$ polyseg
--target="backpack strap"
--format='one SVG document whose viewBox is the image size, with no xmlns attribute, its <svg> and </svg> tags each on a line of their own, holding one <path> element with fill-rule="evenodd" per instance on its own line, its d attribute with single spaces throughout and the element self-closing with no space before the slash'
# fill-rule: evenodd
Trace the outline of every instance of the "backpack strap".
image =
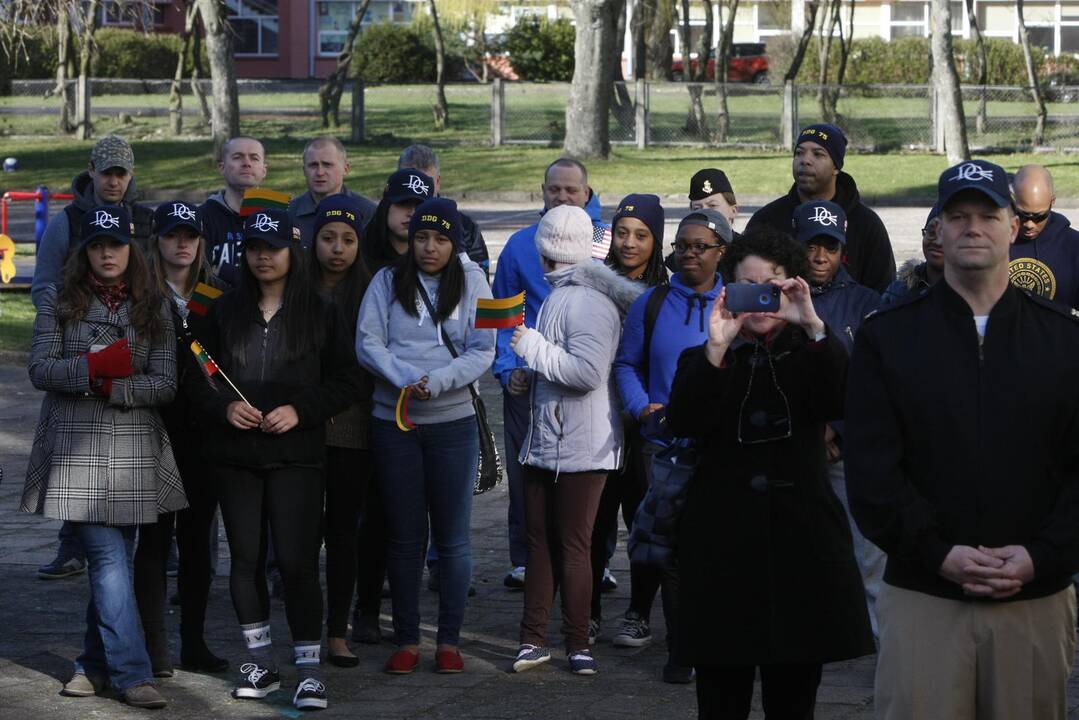
<svg viewBox="0 0 1079 720">
<path fill-rule="evenodd" d="M 650 357 L 650 348 L 656 322 L 663 304 L 670 290 L 670 286 L 665 284 L 655 287 L 646 302 L 644 313 L 644 343 L 643 347 L 644 355 L 644 376 L 648 378 L 648 369 Z"/>
</svg>

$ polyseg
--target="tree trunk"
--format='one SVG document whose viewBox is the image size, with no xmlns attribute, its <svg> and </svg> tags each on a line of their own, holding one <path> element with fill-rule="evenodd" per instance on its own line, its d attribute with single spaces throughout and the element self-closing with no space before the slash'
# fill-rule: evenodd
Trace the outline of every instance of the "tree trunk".
<svg viewBox="0 0 1079 720">
<path fill-rule="evenodd" d="M 829 0 L 826 9 L 825 19 L 820 28 L 818 48 L 818 56 L 819 66 L 817 99 L 821 116 L 823 122 L 830 123 L 834 121 L 831 114 L 828 101 L 829 91 L 827 87 L 829 80 L 830 53 L 836 25 L 839 24 L 841 9 L 841 0 Z"/>
<path fill-rule="evenodd" d="M 1037 75 L 1037 70 L 1035 66 L 1024 15 L 1024 0 L 1017 0 L 1016 5 L 1019 36 L 1023 51 L 1027 73 L 1027 77 L 1031 92 L 1032 98 L 1036 106 L 1037 120 L 1032 142 L 1035 147 L 1043 145 L 1047 118 L 1047 110 L 1043 95 Z"/>
<path fill-rule="evenodd" d="M 729 77 L 729 69 L 735 18 L 740 0 L 728 0 L 727 5 L 728 13 L 721 30 L 720 43 L 717 51 L 715 77 L 716 88 L 719 101 L 719 111 L 717 127 L 717 142 L 727 142 L 730 129 L 730 122 L 727 85 Z"/>
<path fill-rule="evenodd" d="M 933 87 L 938 99 L 937 105 L 938 109 L 937 122 L 943 123 L 945 149 L 949 163 L 954 164 L 971 159 L 967 140 L 965 118 L 958 75 L 955 67 L 951 29 L 950 0 L 932 0 L 932 36 L 931 41 L 933 61 L 932 75 Z"/>
<path fill-rule="evenodd" d="M 363 0 L 356 9 L 354 17 L 350 23 L 342 50 L 338 55 L 336 67 L 319 90 L 320 109 L 323 128 L 340 127 L 339 109 L 342 95 L 353 59 L 355 48 L 355 44 L 360 33 L 361 25 L 370 4 L 370 0 Z"/>
<path fill-rule="evenodd" d="M 634 80 L 647 77 L 647 53 L 646 46 L 647 30 L 655 13 L 654 0 L 635 0 L 631 25 Z"/>
<path fill-rule="evenodd" d="M 979 95 L 976 117 L 976 131 L 980 136 L 986 132 L 987 116 L 988 56 L 983 34 L 978 23 L 973 0 L 966 0 L 966 7 L 969 23 L 974 36 L 978 61 L 978 73 L 977 82 L 981 89 Z"/>
<path fill-rule="evenodd" d="M 192 38 L 191 51 L 192 72 L 190 81 L 193 94 L 199 102 L 203 125 L 210 126 L 212 122 L 212 114 L 202 82 L 203 69 L 202 62 L 202 49 L 201 38 L 198 25 L 198 7 L 193 3 L 188 6 L 185 28 Z"/>
<path fill-rule="evenodd" d="M 707 59 L 698 58 L 696 67 L 691 65 L 690 0 L 681 0 L 680 7 L 679 40 L 680 39 L 683 72 L 682 79 L 686 85 L 690 101 L 690 105 L 685 125 L 685 129 L 687 133 L 702 139 L 708 139 L 710 134 L 708 123 L 703 104 L 703 86 L 699 83 L 703 72 L 702 63 L 706 63 Z"/>
<path fill-rule="evenodd" d="M 57 38 L 58 58 L 55 93 L 60 98 L 60 111 L 59 128 L 62 133 L 67 134 L 74 132 L 75 98 L 71 86 L 70 80 L 74 68 L 73 64 L 74 48 L 72 33 L 70 12 L 64 8 L 60 8 L 57 13 Z"/>
<path fill-rule="evenodd" d="M 609 118 L 611 63 L 611 50 L 616 19 L 613 13 L 615 3 L 610 0 L 573 0 L 572 5 L 576 22 L 575 39 L 575 65 L 566 112 L 566 133 L 564 150 L 568 156 L 579 158 L 606 158 L 609 153 Z"/>
<path fill-rule="evenodd" d="M 444 76 L 445 64 L 445 50 L 442 32 L 436 8 L 435 0 L 429 0 L 429 8 L 433 24 L 436 56 L 436 103 L 433 108 L 435 131 L 443 131 L 449 126 L 449 115 L 448 106 L 445 94 L 445 80 Z"/>
<path fill-rule="evenodd" d="M 612 8 L 616 18 L 611 60 L 612 66 L 612 107 L 614 116 L 621 128 L 633 130 L 635 121 L 635 111 L 633 99 L 627 90 L 622 64 L 622 57 L 625 46 L 626 18 L 626 0 L 614 0 Z"/>
<path fill-rule="evenodd" d="M 780 139 L 785 148 L 793 135 L 794 129 L 791 125 L 791 121 L 793 114 L 792 108 L 788 104 L 788 98 L 794 99 L 793 84 L 797 77 L 815 29 L 816 20 L 820 7 L 821 0 L 809 0 L 806 4 L 806 12 L 805 25 L 798 40 L 792 60 L 784 75 L 784 105 L 780 120 Z"/>
<path fill-rule="evenodd" d="M 839 63 L 837 68 L 834 86 L 827 94 L 830 122 L 837 125 L 842 125 L 837 108 L 838 99 L 845 79 L 845 75 L 852 46 L 853 36 L 853 25 L 855 5 L 855 0 L 849 0 L 849 12 L 845 31 L 843 22 L 839 22 L 839 40 L 840 54 L 838 59 Z"/>
<path fill-rule="evenodd" d="M 184 67 L 191 44 L 191 34 L 186 25 L 184 30 L 181 34 L 181 45 L 178 52 L 176 68 L 170 90 L 170 131 L 174 136 L 178 136 L 182 133 L 183 125 L 183 108 L 182 85 Z"/>
<path fill-rule="evenodd" d="M 99 0 L 89 0 L 83 11 L 81 37 L 79 56 L 79 72 L 78 97 L 76 111 L 76 138 L 82 140 L 90 139 L 93 134 L 93 127 L 91 114 L 90 79 L 91 66 L 95 49 L 95 36 L 98 20 Z"/>
<path fill-rule="evenodd" d="M 212 85 L 212 132 L 216 154 L 227 139 L 240 133 L 238 93 L 233 56 L 233 36 L 230 27 L 225 18 L 225 5 L 223 0 L 196 0 L 205 32 Z"/>
<path fill-rule="evenodd" d="M 670 80 L 673 51 L 670 34 L 676 21 L 675 0 L 649 0 L 654 3 L 655 9 L 649 28 L 646 50 L 647 65 L 646 72 L 646 77 L 654 80 Z"/>
</svg>

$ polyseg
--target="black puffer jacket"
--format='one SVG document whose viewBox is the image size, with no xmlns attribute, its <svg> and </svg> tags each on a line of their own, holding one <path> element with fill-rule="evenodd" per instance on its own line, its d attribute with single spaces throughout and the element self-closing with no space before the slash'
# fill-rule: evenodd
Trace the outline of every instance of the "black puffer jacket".
<svg viewBox="0 0 1079 720">
<path fill-rule="evenodd" d="M 278 467 L 290 465 L 321 466 L 325 456 L 325 421 L 362 398 L 364 382 L 350 342 L 351 337 L 338 310 L 332 305 L 321 306 L 328 329 L 322 348 L 291 361 L 287 360 L 281 312 L 266 323 L 260 319 L 242 342 L 246 342 L 246 364 L 233 363 L 226 343 L 237 341 L 224 335 L 227 320 L 236 309 L 236 295 L 233 291 L 217 299 L 210 311 L 202 343 L 213 359 L 251 403 L 264 414 L 282 405 L 293 405 L 299 417 L 299 425 L 282 435 L 270 435 L 257 430 L 239 430 L 226 420 L 228 404 L 240 398 L 220 375 L 213 375 L 216 391 L 201 374 L 189 373 L 185 388 L 202 415 L 204 449 L 207 459 L 226 464 L 257 468 Z"/>
</svg>

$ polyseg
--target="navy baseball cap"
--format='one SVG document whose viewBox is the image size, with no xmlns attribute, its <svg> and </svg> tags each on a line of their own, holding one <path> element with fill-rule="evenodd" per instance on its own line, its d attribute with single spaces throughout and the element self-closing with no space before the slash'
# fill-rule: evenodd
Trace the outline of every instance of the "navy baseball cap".
<svg viewBox="0 0 1079 720">
<path fill-rule="evenodd" d="M 824 236 L 835 239 L 842 245 L 846 244 L 847 219 L 844 211 L 841 206 L 830 201 L 816 200 L 801 204 L 795 208 L 793 215 L 793 224 L 796 238 L 800 243 L 807 244 L 815 237 Z"/>
<path fill-rule="evenodd" d="M 93 240 L 99 238 L 108 238 L 126 245 L 132 241 L 133 229 L 129 214 L 126 209 L 121 206 L 108 205 L 98 206 L 86 212 L 83 216 L 80 227 L 80 247 L 84 247 Z"/>
<path fill-rule="evenodd" d="M 391 203 L 423 202 L 432 197 L 434 192 L 434 180 L 428 175 L 413 168 L 403 168 L 390 175 L 385 186 L 383 197 Z"/>
<path fill-rule="evenodd" d="M 153 233 L 159 236 L 165 235 L 180 227 L 187 227 L 202 235 L 202 223 L 196 206 L 182 201 L 177 200 L 161 203 L 155 210 L 153 216 Z"/>
<path fill-rule="evenodd" d="M 287 248 L 293 243 L 300 243 L 300 229 L 293 226 L 287 211 L 282 209 L 270 208 L 255 212 L 246 218 L 243 231 L 245 243 L 256 240 L 260 240 L 275 248 Z"/>
<path fill-rule="evenodd" d="M 1009 207 L 1012 203 L 1007 174 L 1002 167 L 984 160 L 972 160 L 950 167 L 941 174 L 938 183 L 938 199 L 935 206 L 943 210 L 955 194 L 965 190 L 977 190 L 986 196 L 999 208 Z"/>
</svg>

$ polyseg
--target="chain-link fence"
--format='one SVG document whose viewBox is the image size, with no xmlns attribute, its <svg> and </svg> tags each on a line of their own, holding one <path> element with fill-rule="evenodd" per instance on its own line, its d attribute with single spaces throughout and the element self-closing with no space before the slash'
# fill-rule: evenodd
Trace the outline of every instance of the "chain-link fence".
<svg viewBox="0 0 1079 720">
<path fill-rule="evenodd" d="M 796 86 L 785 104 L 782 85 L 650 82 L 615 83 L 610 112 L 610 139 L 613 144 L 717 146 L 776 148 L 785 145 L 781 132 L 785 112 L 791 128 L 831 118 L 846 130 L 852 146 L 864 151 L 929 150 L 939 145 L 932 86 L 920 85 Z M 361 112 L 352 113 L 353 94 L 350 82 L 342 98 L 339 116 L 345 127 L 337 131 L 349 136 L 349 123 L 359 123 L 357 135 L 374 144 L 396 145 L 421 140 L 443 144 L 537 144 L 559 146 L 564 142 L 568 83 L 450 84 L 446 89 L 450 113 L 448 130 L 434 132 L 434 85 L 365 86 Z M 318 97 L 319 81 L 243 80 L 239 82 L 241 121 L 244 132 L 265 138 L 306 137 L 323 132 Z M 117 132 L 136 137 L 170 137 L 170 80 L 91 80 L 91 114 L 95 135 Z M 1017 87 L 962 88 L 970 143 L 974 148 L 1017 149 L 1031 148 L 1036 122 L 1035 106 L 1027 89 Z M 10 95 L 0 96 L 0 136 L 54 136 L 59 134 L 62 99 L 53 80 L 25 81 L 11 81 Z M 1079 87 L 1046 88 L 1048 117 L 1042 146 L 1064 150 L 1079 149 Z M 187 80 L 182 85 L 182 137 L 209 137 L 209 111 Z M 76 82 L 68 81 L 69 114 L 74 119 Z M 200 82 L 203 97 L 210 98 L 210 81 Z"/>
</svg>

